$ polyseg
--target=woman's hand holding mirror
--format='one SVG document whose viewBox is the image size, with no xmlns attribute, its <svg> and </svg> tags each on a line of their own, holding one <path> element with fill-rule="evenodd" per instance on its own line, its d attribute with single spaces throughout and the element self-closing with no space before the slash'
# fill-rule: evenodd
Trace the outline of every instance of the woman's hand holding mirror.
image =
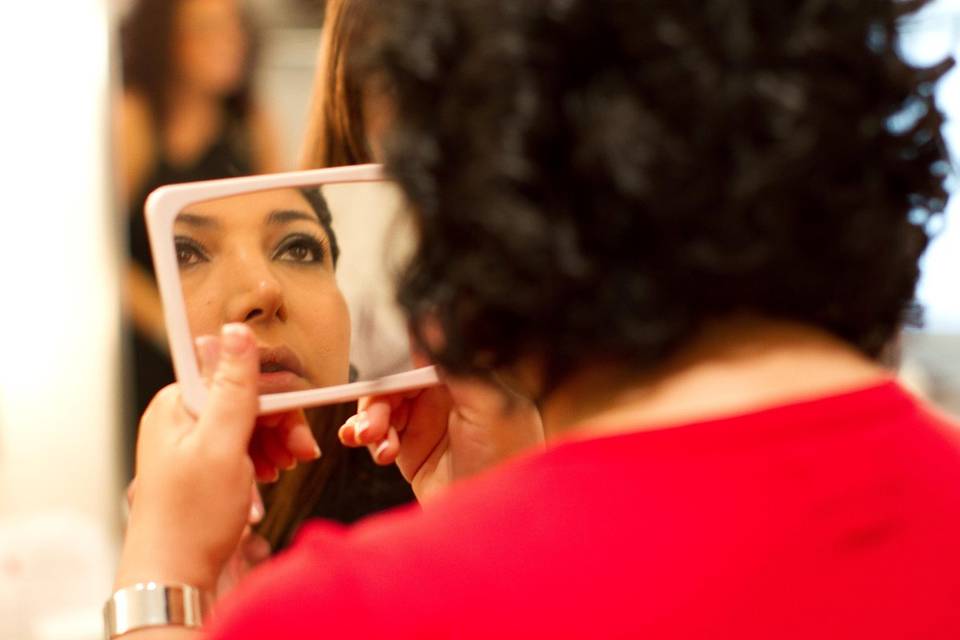
<svg viewBox="0 0 960 640">
<path fill-rule="evenodd" d="M 410 482 L 419 501 L 423 503 L 457 480 L 473 475 L 544 443 L 544 432 L 539 412 L 533 403 L 493 380 L 487 380 L 445 377 L 439 386 L 360 399 L 360 411 L 340 428 L 339 437 L 344 445 L 352 447 L 366 446 L 376 463 L 384 465 L 396 463 L 404 477 Z"/>
<path fill-rule="evenodd" d="M 281 471 L 293 469 L 298 461 L 310 461 L 319 458 L 321 453 L 302 410 L 297 409 L 277 414 L 257 416 L 256 423 L 250 443 L 248 453 L 253 463 L 257 482 L 268 483 L 276 481 Z M 196 348 L 201 375 L 208 387 L 213 384 L 213 380 L 221 354 L 221 340 L 215 336 L 202 336 L 196 339 Z"/>
<path fill-rule="evenodd" d="M 251 489 L 257 475 L 274 479 L 282 462 L 314 459 L 320 453 L 300 411 L 257 419 L 258 399 L 259 358 L 252 333 L 245 325 L 224 326 L 220 340 L 206 341 L 199 349 L 210 384 L 208 400 L 201 415 L 194 418 L 183 405 L 176 384 L 159 393 L 143 417 L 137 455 L 136 497 L 131 507 L 128 530 L 117 579 L 118 587 L 145 581 L 193 584 L 214 593 L 221 575 L 238 548 L 251 517 Z"/>
<path fill-rule="evenodd" d="M 251 488 L 251 505 L 248 521 L 237 547 L 223 569 L 217 582 L 216 595 L 218 599 L 232 589 L 253 568 L 269 558 L 271 551 L 270 546 L 266 539 L 253 532 L 252 528 L 261 522 L 265 513 L 263 500 L 258 487 L 255 483 Z M 126 494 L 128 511 L 132 506 L 136 495 L 136 478 L 128 486 Z"/>
</svg>

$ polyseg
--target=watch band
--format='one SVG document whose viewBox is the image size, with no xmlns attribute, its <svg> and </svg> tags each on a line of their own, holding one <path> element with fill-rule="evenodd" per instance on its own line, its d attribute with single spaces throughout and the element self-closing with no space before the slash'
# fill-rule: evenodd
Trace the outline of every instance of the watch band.
<svg viewBox="0 0 960 640">
<path fill-rule="evenodd" d="M 114 593 L 104 606 L 105 637 L 109 639 L 116 638 L 132 631 L 149 627 L 164 626 L 177 626 L 200 629 L 206 609 L 206 599 L 200 589 L 187 585 L 169 585 L 150 582 L 137 584 L 121 589 Z"/>
</svg>

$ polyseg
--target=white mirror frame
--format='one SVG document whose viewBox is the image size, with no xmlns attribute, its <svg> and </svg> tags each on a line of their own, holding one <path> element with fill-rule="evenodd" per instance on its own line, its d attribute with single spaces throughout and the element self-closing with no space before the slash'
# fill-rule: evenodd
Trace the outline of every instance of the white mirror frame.
<svg viewBox="0 0 960 640">
<path fill-rule="evenodd" d="M 185 207 L 198 202 L 265 190 L 303 187 L 337 183 L 378 182 L 387 179 L 381 165 L 369 164 L 198 182 L 160 187 L 149 196 L 145 208 L 146 221 L 174 369 L 186 408 L 195 415 L 202 411 L 207 399 L 207 390 L 202 380 L 196 358 L 183 295 L 173 239 L 175 219 Z M 362 397 L 434 386 L 439 382 L 435 367 L 428 366 L 378 379 L 310 390 L 260 395 L 259 414 L 269 414 L 291 409 L 344 402 Z"/>
</svg>

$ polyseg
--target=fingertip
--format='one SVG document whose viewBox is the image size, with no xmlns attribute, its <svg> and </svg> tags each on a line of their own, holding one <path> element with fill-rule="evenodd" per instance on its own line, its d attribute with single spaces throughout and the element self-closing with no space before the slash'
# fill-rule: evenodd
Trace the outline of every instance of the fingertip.
<svg viewBox="0 0 960 640">
<path fill-rule="evenodd" d="M 253 337 L 252 332 L 246 324 L 242 323 L 230 323 L 223 325 L 221 331 L 221 345 L 224 353 L 233 356 L 243 355 L 247 350 L 253 346 Z"/>
<path fill-rule="evenodd" d="M 216 368 L 218 363 L 220 352 L 220 339 L 215 336 L 209 335 L 199 336 L 195 341 L 195 349 L 199 368 L 202 376 L 209 377 Z"/>
<path fill-rule="evenodd" d="M 288 431 L 286 436 L 285 445 L 290 454 L 297 460 L 302 461 L 311 461 L 320 458 L 320 449 L 313 433 L 308 425 L 303 424 L 295 426 Z"/>
<path fill-rule="evenodd" d="M 398 458 L 400 445 L 398 436 L 396 431 L 391 428 L 385 438 L 378 442 L 374 443 L 368 445 L 368 450 L 375 463 L 385 466 L 393 463 Z"/>
<path fill-rule="evenodd" d="M 338 429 L 338 439 L 344 446 L 351 447 L 356 447 L 361 445 L 356 440 L 352 424 L 346 423 Z"/>
<path fill-rule="evenodd" d="M 248 522 L 251 525 L 255 525 L 262 521 L 264 514 L 260 505 L 255 503 L 251 505 L 251 507 Z"/>
<path fill-rule="evenodd" d="M 251 488 L 251 508 L 249 516 L 249 525 L 255 525 L 262 521 L 262 520 L 265 515 L 265 507 L 257 485 L 254 483 Z"/>
<path fill-rule="evenodd" d="M 367 439 L 365 438 L 369 433 L 371 425 L 370 417 L 367 411 L 361 411 L 352 418 L 354 435 L 356 440 L 361 443 L 365 443 Z"/>
<path fill-rule="evenodd" d="M 391 443 L 388 437 L 377 445 L 374 450 L 373 454 L 374 460 L 379 463 L 383 462 L 387 453 L 389 452 Z"/>
</svg>

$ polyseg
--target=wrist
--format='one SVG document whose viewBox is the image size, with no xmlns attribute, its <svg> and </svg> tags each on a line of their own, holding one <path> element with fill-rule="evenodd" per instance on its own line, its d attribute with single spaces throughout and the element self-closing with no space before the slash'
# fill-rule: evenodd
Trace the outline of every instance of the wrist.
<svg viewBox="0 0 960 640">
<path fill-rule="evenodd" d="M 131 521 L 123 546 L 113 589 L 121 589 L 135 584 L 153 582 L 167 584 L 183 584 L 192 586 L 208 593 L 214 593 L 221 568 L 215 562 L 190 547 L 189 541 L 179 541 L 175 536 L 158 534 L 154 531 L 140 531 Z"/>
<path fill-rule="evenodd" d="M 132 633 L 141 634 L 160 629 L 167 631 L 175 630 L 200 632 L 209 608 L 209 595 L 189 585 L 175 585 L 151 583 L 141 583 L 115 591 L 103 608 L 106 638 L 126 637 Z"/>
</svg>

